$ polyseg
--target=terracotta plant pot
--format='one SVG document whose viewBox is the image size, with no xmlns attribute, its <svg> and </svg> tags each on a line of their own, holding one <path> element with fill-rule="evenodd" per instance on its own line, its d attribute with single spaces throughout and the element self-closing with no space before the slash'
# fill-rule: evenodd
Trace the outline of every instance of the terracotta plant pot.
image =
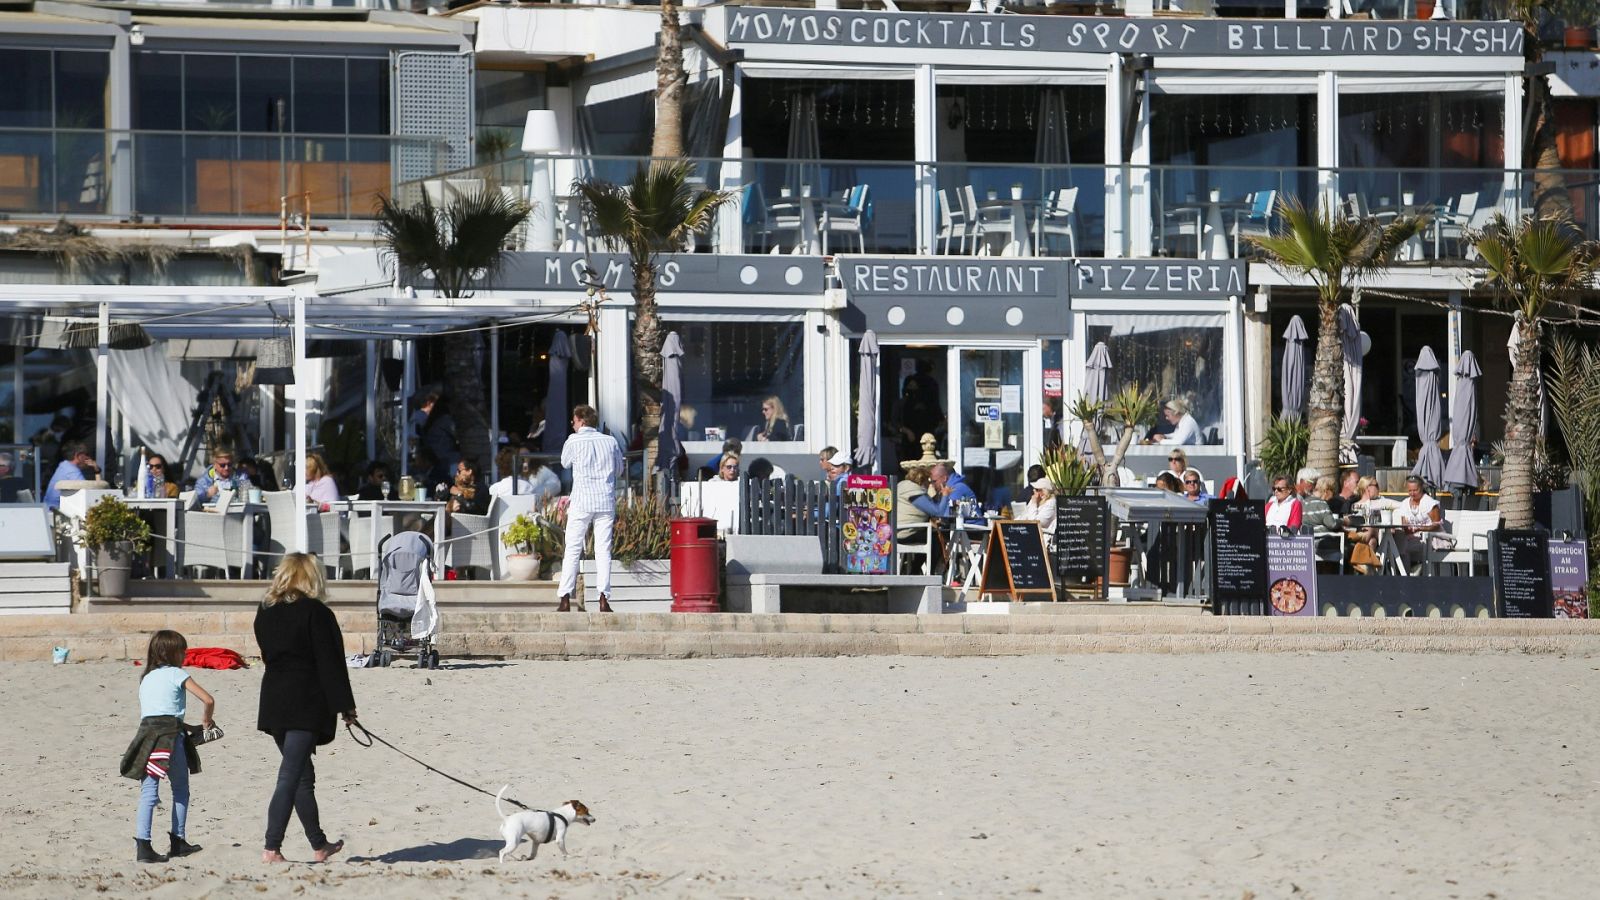
<svg viewBox="0 0 1600 900">
<path fill-rule="evenodd" d="M 1114 547 L 1109 550 L 1109 559 L 1107 575 L 1108 582 L 1113 585 L 1127 586 L 1129 582 L 1129 575 L 1134 552 L 1132 547 Z"/>
<path fill-rule="evenodd" d="M 1594 30 L 1590 27 L 1568 26 L 1564 32 L 1564 46 L 1568 48 L 1584 49 L 1592 46 Z"/>
<path fill-rule="evenodd" d="M 1431 19 L 1435 6 L 1434 0 L 1417 0 L 1415 8 L 1415 19 L 1420 20 L 1427 20 Z"/>
</svg>

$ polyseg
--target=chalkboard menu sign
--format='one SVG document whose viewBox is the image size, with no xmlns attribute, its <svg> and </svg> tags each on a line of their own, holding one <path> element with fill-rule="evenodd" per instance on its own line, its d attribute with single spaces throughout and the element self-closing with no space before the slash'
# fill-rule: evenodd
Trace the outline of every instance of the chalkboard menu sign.
<svg viewBox="0 0 1600 900">
<path fill-rule="evenodd" d="M 1553 618 L 1553 602 L 1550 561 L 1546 534 L 1541 531 L 1498 529 L 1490 532 L 1489 558 L 1497 616 L 1512 618 Z"/>
<path fill-rule="evenodd" d="M 1057 519 L 1055 535 L 1055 570 L 1064 578 L 1100 581 L 1102 590 L 1109 565 L 1110 519 L 1107 500 L 1097 495 L 1057 496 Z"/>
<path fill-rule="evenodd" d="M 1043 594 L 1054 595 L 1054 585 L 1046 552 L 1042 528 L 1037 521 L 1011 521 L 999 520 L 992 525 L 986 547 L 980 594 L 1006 593 L 1014 600 L 1018 595 Z"/>
<path fill-rule="evenodd" d="M 1213 614 L 1265 615 L 1268 592 L 1267 532 L 1264 504 L 1259 501 L 1232 499 L 1214 499 L 1209 502 L 1208 521 L 1210 544 L 1209 583 Z"/>
</svg>

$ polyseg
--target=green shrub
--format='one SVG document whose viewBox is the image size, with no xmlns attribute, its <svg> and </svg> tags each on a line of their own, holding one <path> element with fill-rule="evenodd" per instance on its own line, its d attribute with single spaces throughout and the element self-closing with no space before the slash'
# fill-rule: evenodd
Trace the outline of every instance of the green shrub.
<svg viewBox="0 0 1600 900">
<path fill-rule="evenodd" d="M 1305 421 L 1297 416 L 1276 417 L 1265 433 L 1258 447 L 1258 453 L 1263 471 L 1271 478 L 1282 476 L 1293 479 L 1298 470 L 1305 466 L 1309 444 L 1309 429 Z"/>
<path fill-rule="evenodd" d="M 533 555 L 543 541 L 545 528 L 536 521 L 534 517 L 524 513 L 519 515 L 502 530 L 501 540 L 504 545 L 511 548 L 518 554 Z"/>
<path fill-rule="evenodd" d="M 138 513 L 114 496 L 106 496 L 87 512 L 84 524 L 76 539 L 78 543 L 90 549 L 98 549 L 103 546 L 120 542 L 132 542 L 138 550 L 142 551 L 148 548 L 151 536 L 149 524 L 140 517 Z"/>
</svg>

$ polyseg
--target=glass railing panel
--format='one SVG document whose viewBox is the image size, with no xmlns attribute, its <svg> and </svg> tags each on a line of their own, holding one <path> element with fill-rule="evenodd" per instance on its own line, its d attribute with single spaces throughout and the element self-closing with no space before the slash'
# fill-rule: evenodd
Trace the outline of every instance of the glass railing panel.
<svg viewBox="0 0 1600 900">
<path fill-rule="evenodd" d="M 103 214 L 109 202 L 112 170 L 108 162 L 112 150 L 106 132 L 97 130 L 2 129 L 0 133 L 0 211 L 11 213 L 42 213 L 54 215 Z"/>
<path fill-rule="evenodd" d="M 942 162 L 934 168 L 935 206 L 932 215 L 935 226 L 935 252 L 943 254 L 1026 256 L 1099 256 L 1104 252 L 1105 167 L 1084 166 Z"/>
</svg>

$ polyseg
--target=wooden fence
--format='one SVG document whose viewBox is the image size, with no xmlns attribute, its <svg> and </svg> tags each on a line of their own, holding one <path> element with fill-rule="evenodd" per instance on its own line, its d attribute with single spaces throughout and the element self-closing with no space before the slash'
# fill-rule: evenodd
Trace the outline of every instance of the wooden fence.
<svg viewBox="0 0 1600 900">
<path fill-rule="evenodd" d="M 820 542 L 825 573 L 842 572 L 841 501 L 830 484 L 819 481 L 803 481 L 792 476 L 783 478 L 755 481 L 747 479 L 742 482 L 740 499 L 741 509 L 740 529 L 742 533 L 762 535 L 815 535 Z"/>
</svg>

